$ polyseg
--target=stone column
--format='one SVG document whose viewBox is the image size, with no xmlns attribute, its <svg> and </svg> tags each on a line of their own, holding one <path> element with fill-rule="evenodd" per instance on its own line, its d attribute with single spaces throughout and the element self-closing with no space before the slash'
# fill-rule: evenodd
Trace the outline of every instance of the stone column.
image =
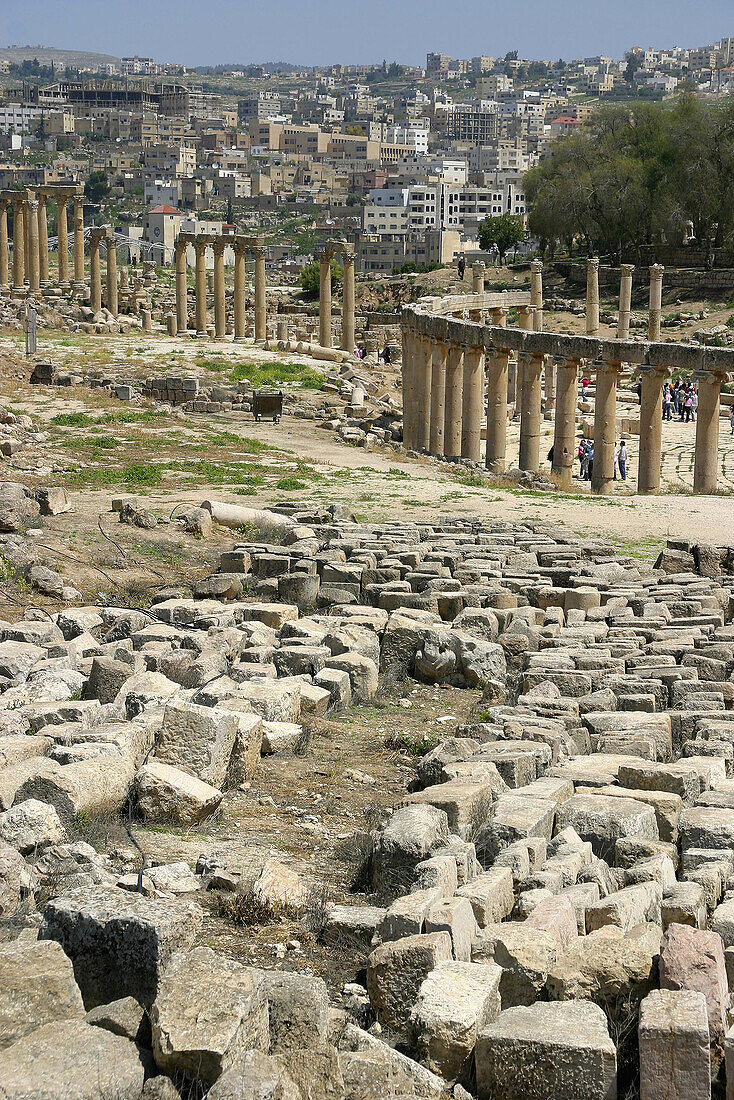
<svg viewBox="0 0 734 1100">
<path fill-rule="evenodd" d="M 664 269 L 662 265 L 655 264 L 650 269 L 649 315 L 648 324 L 648 339 L 652 342 L 660 341 L 662 308 L 662 286 Z"/>
<path fill-rule="evenodd" d="M 223 341 L 226 331 L 226 307 L 224 261 L 224 251 L 227 241 L 222 238 L 216 240 L 213 245 L 214 257 L 214 308 L 215 338 Z"/>
<path fill-rule="evenodd" d="M 42 286 L 47 286 L 49 281 L 49 258 L 48 235 L 47 204 L 47 194 L 39 191 L 37 216 L 38 222 L 39 279 Z"/>
<path fill-rule="evenodd" d="M 479 463 L 481 459 L 481 424 L 484 400 L 484 348 L 480 345 L 467 345 L 464 352 L 462 405 L 461 457 L 475 463 Z"/>
<path fill-rule="evenodd" d="M 617 386 L 621 367 L 621 363 L 598 360 L 595 364 L 596 370 L 596 386 L 594 424 L 594 458 L 591 487 L 592 492 L 603 495 L 611 494 L 613 488 L 614 472 L 614 451 L 616 436 L 616 408 Z"/>
<path fill-rule="evenodd" d="M 102 303 L 101 282 L 100 251 L 100 246 L 101 234 L 99 230 L 92 230 L 90 237 L 90 307 L 95 315 L 101 310 Z"/>
<path fill-rule="evenodd" d="M 186 253 L 188 242 L 178 237 L 175 243 L 175 271 L 177 332 L 180 334 L 186 333 L 188 326 L 187 277 L 187 268 Z"/>
<path fill-rule="evenodd" d="M 640 417 L 640 439 L 638 481 L 638 493 L 648 495 L 659 492 L 661 475 L 662 403 L 662 386 L 666 371 L 653 367 L 643 367 L 640 374 L 641 388 Z"/>
<path fill-rule="evenodd" d="M 693 376 L 698 383 L 699 400 L 697 413 L 694 461 L 694 494 L 712 494 L 716 492 L 719 463 L 719 434 L 720 400 L 722 376 L 712 371 L 700 371 Z"/>
<path fill-rule="evenodd" d="M 523 381 L 520 434 L 519 466 L 521 470 L 535 473 L 539 471 L 540 451 L 541 395 L 541 381 L 543 365 L 543 356 L 521 353 Z"/>
<path fill-rule="evenodd" d="M 565 490 L 571 489 L 575 454 L 576 417 L 577 401 L 578 375 L 580 363 L 578 359 L 559 357 L 556 361 L 556 373 L 557 387 L 554 432 L 552 470 L 558 480 L 560 487 Z"/>
<path fill-rule="evenodd" d="M 446 374 L 447 346 L 443 341 L 434 338 L 432 342 L 431 361 L 431 399 L 429 453 L 439 456 L 444 456 L 444 429 Z"/>
<path fill-rule="evenodd" d="M 266 279 L 265 261 L 266 253 L 265 247 L 254 247 L 255 263 L 255 302 L 254 333 L 256 341 L 265 343 L 267 339 Z"/>
<path fill-rule="evenodd" d="M 242 342 L 246 336 L 246 326 L 245 291 L 246 282 L 245 259 L 245 247 L 243 242 L 235 243 L 234 284 L 234 342 Z"/>
<path fill-rule="evenodd" d="M 478 261 L 472 265 L 472 290 L 474 294 L 480 294 L 484 292 L 485 266 L 484 262 Z"/>
<path fill-rule="evenodd" d="M 207 290 L 206 267 L 206 255 L 207 241 L 198 237 L 194 240 L 195 254 L 195 312 L 196 334 L 197 338 L 204 338 L 207 334 Z"/>
<path fill-rule="evenodd" d="M 28 272 L 29 286 L 31 293 L 38 294 L 40 290 L 39 238 L 38 229 L 38 201 L 34 198 L 29 200 L 27 204 L 28 222 L 28 245 L 29 267 Z"/>
<path fill-rule="evenodd" d="M 621 264 L 619 312 L 617 331 L 617 339 L 622 340 L 627 340 L 629 336 L 631 305 L 632 279 L 635 265 L 629 264 Z"/>
<path fill-rule="evenodd" d="M 543 331 L 543 285 L 542 281 L 543 263 L 539 260 L 533 260 L 530 265 L 531 279 L 531 304 L 535 310 L 533 319 L 534 323 L 534 331 Z"/>
<path fill-rule="evenodd" d="M 546 355 L 544 363 L 544 386 L 545 408 L 546 419 L 550 419 L 549 414 L 555 410 L 556 398 L 556 369 L 555 362 L 552 356 Z"/>
<path fill-rule="evenodd" d="M 425 336 L 418 336 L 416 342 L 416 351 L 414 369 L 415 441 L 414 445 L 416 450 L 428 452 L 430 445 L 431 388 L 432 378 L 432 353 L 430 337 Z"/>
<path fill-rule="evenodd" d="M 506 462 L 507 401 L 509 353 L 499 349 L 488 358 L 487 417 L 486 448 L 486 467 L 500 474 L 505 470 Z"/>
<path fill-rule="evenodd" d="M 402 344 L 402 358 L 401 363 L 402 385 L 403 417 L 403 444 L 406 450 L 411 449 L 413 445 L 412 400 L 412 376 L 413 342 L 413 332 L 404 321 L 401 328 Z"/>
<path fill-rule="evenodd" d="M 109 228 L 105 236 L 106 246 L 106 306 L 116 319 L 118 315 L 118 297 L 116 251 L 116 240 L 113 228 Z"/>
<path fill-rule="evenodd" d="M 30 260 L 30 199 L 27 192 L 23 207 L 24 239 L 24 263 L 26 280 L 28 281 L 31 267 Z"/>
<path fill-rule="evenodd" d="M 84 290 L 84 240 L 83 193 L 76 192 L 73 197 L 74 246 L 74 289 L 80 292 Z"/>
<path fill-rule="evenodd" d="M 8 233 L 7 211 L 9 199 L 0 196 L 0 289 L 5 290 L 9 285 L 9 256 Z"/>
<path fill-rule="evenodd" d="M 444 435 L 444 453 L 446 457 L 458 459 L 461 455 L 463 390 L 463 377 L 464 349 L 462 345 L 453 343 L 448 346 L 446 373 Z"/>
<path fill-rule="evenodd" d="M 523 368 L 524 360 L 518 354 L 515 378 L 516 383 L 515 390 L 515 418 L 519 417 L 522 408 L 523 380 Z M 522 306 L 518 308 L 518 324 L 520 329 L 527 332 L 533 331 L 533 318 L 534 310 L 532 306 Z"/>
<path fill-rule="evenodd" d="M 13 289 L 21 292 L 24 288 L 24 269 L 25 253 L 24 230 L 24 216 L 23 212 L 24 200 L 20 193 L 17 198 L 13 198 L 13 209 L 14 213 L 13 224 Z"/>
<path fill-rule="evenodd" d="M 341 345 L 342 349 L 351 353 L 355 348 L 355 255 L 351 248 L 345 248 L 342 253 L 343 267 L 342 300 L 342 332 Z"/>
<path fill-rule="evenodd" d="M 331 253 L 327 252 L 319 253 L 320 267 L 319 327 L 319 345 L 326 348 L 331 348 Z"/>
<path fill-rule="evenodd" d="M 599 258 L 590 258 L 587 262 L 586 321 L 586 336 L 597 336 L 599 329 Z"/>
<path fill-rule="evenodd" d="M 57 197 L 58 247 L 58 281 L 60 288 L 69 290 L 69 252 L 68 248 L 67 195 L 62 194 Z"/>
</svg>

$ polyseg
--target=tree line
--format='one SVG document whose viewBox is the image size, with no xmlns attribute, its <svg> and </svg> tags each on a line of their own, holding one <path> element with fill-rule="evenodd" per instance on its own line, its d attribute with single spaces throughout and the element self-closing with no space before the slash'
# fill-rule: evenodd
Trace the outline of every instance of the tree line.
<svg viewBox="0 0 734 1100">
<path fill-rule="evenodd" d="M 608 256 L 615 262 L 640 259 L 644 247 L 664 243 L 678 246 L 692 234 L 699 246 L 709 250 L 728 244 L 734 235 L 734 96 L 715 104 L 705 102 L 686 90 L 672 103 L 602 107 L 575 134 L 559 139 L 539 165 L 524 176 L 530 231 L 540 242 L 541 252 L 553 255 L 558 248 Z"/>
</svg>

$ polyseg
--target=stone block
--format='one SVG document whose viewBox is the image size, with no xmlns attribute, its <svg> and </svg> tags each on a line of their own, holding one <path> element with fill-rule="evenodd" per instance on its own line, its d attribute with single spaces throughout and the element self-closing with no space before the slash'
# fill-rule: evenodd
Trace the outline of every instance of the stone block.
<svg viewBox="0 0 734 1100">
<path fill-rule="evenodd" d="M 190 825 L 204 820 L 214 813 L 222 801 L 222 791 L 177 768 L 154 759 L 139 770 L 135 776 L 138 814 L 146 821 L 162 824 Z"/>
<path fill-rule="evenodd" d="M 654 990 L 644 999 L 640 1007 L 639 1038 L 640 1078 L 640 1100 L 666 1100 L 673 1097 L 689 1100 L 711 1100 L 710 1042 L 705 997 L 698 991 Z"/>
<path fill-rule="evenodd" d="M 480 828 L 474 839 L 477 855 L 483 866 L 489 868 L 502 850 L 517 841 L 530 837 L 540 837 L 551 840 L 556 812 L 556 803 L 539 798 L 528 798 L 519 793 L 500 796 L 494 804 L 494 812 L 490 821 Z"/>
<path fill-rule="evenodd" d="M 507 867 L 496 867 L 479 875 L 474 879 L 457 890 L 457 896 L 467 899 L 471 904 L 477 924 L 480 929 L 490 924 L 498 923 L 510 915 L 514 904 L 513 879 L 511 870 Z"/>
<path fill-rule="evenodd" d="M 374 950 L 369 957 L 367 968 L 367 989 L 373 1009 L 381 1024 L 397 1031 L 404 1032 L 408 1024 L 412 1009 L 417 1000 L 420 988 L 425 978 L 439 963 L 452 961 L 452 941 L 448 932 L 441 931 L 428 934 L 405 937 L 395 942 L 384 944 Z"/>
<path fill-rule="evenodd" d="M 425 929 L 428 934 L 446 930 L 451 936 L 453 955 L 457 961 L 470 961 L 472 945 L 477 935 L 477 926 L 471 903 L 465 898 L 456 896 L 452 898 L 440 898 L 429 908 L 425 921 Z"/>
<path fill-rule="evenodd" d="M 239 724 L 238 715 L 218 707 L 207 707 L 188 702 L 169 701 L 165 708 L 163 722 L 156 751 L 156 758 L 161 762 L 178 768 L 215 787 L 222 788 L 225 782 Z"/>
<path fill-rule="evenodd" d="M 81 994 L 75 979 L 72 964 L 56 941 L 16 941 L 0 945 L 0 1049 L 8 1047 L 47 1023 L 84 1018 L 84 1007 Z"/>
<path fill-rule="evenodd" d="M 638 924 L 649 922 L 660 924 L 660 911 L 662 899 L 662 891 L 658 883 L 647 882 L 624 888 L 610 894 L 605 898 L 587 908 L 586 915 L 587 933 L 609 925 L 614 925 L 626 931 Z"/>
<path fill-rule="evenodd" d="M 558 830 L 571 825 L 582 839 L 590 841 L 594 855 L 611 863 L 613 859 L 616 841 L 622 837 L 633 837 L 658 839 L 658 830 L 656 816 L 653 808 L 642 803 L 595 794 L 591 795 L 576 795 L 562 804 L 558 809 L 556 822 Z"/>
<path fill-rule="evenodd" d="M 726 1028 L 729 997 L 723 943 L 718 933 L 699 929 L 686 925 L 673 923 L 668 926 L 661 943 L 659 968 L 661 989 L 698 991 L 704 994 L 707 1006 L 709 1034 L 712 1043 L 722 1043 Z"/>
</svg>

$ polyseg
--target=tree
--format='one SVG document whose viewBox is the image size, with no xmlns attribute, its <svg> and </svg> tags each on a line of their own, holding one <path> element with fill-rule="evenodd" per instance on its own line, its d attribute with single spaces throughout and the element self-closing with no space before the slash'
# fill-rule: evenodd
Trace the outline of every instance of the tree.
<svg viewBox="0 0 734 1100">
<path fill-rule="evenodd" d="M 98 204 L 109 194 L 110 188 L 109 181 L 106 173 L 102 170 L 98 170 L 90 173 L 84 185 L 84 194 L 86 199 L 91 203 Z"/>
<path fill-rule="evenodd" d="M 481 250 L 488 251 L 494 244 L 498 248 L 501 262 L 503 260 L 508 249 L 523 241 L 524 237 L 523 221 L 520 217 L 508 214 L 487 217 L 479 225 L 478 233 Z"/>
<path fill-rule="evenodd" d="M 638 54 L 634 53 L 629 55 L 625 69 L 624 76 L 627 83 L 631 85 L 634 80 L 634 74 L 642 65 L 642 60 Z"/>
<path fill-rule="evenodd" d="M 306 297 L 312 299 L 318 298 L 320 294 L 320 261 L 314 261 L 303 269 L 299 277 L 300 284 Z M 340 286 L 343 275 L 343 270 L 336 260 L 331 259 L 331 273 L 332 291 Z"/>
</svg>

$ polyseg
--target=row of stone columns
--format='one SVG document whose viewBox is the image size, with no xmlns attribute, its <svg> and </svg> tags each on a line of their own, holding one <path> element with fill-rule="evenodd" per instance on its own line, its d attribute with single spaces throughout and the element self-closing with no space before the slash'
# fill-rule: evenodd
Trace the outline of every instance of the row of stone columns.
<svg viewBox="0 0 734 1100">
<path fill-rule="evenodd" d="M 467 325 L 462 338 L 445 340 L 420 334 L 407 325 L 403 327 L 404 415 L 404 439 L 406 447 L 445 457 L 480 463 L 482 412 L 486 408 L 486 466 L 497 473 L 505 470 L 508 405 L 513 399 L 508 391 L 510 351 L 501 347 L 485 353 L 485 344 L 471 341 L 471 327 Z M 552 364 L 555 402 L 552 469 L 561 490 L 571 490 L 577 442 L 578 381 L 583 359 L 571 356 L 551 356 L 532 350 L 519 353 L 521 385 L 519 466 L 522 471 L 538 472 L 541 460 L 540 447 L 544 375 L 547 409 L 549 368 Z M 614 478 L 614 455 L 617 436 L 616 411 L 617 390 L 623 364 L 613 359 L 595 360 L 596 387 L 592 492 L 610 494 Z M 699 388 L 694 467 L 694 493 L 712 493 L 716 491 L 721 383 L 728 376 L 724 370 L 704 370 L 694 373 Z M 638 493 L 658 493 L 661 479 L 662 385 L 669 371 L 656 365 L 643 365 L 640 370 L 641 389 Z M 490 310 L 495 327 L 505 327 L 507 310 Z"/>
<path fill-rule="evenodd" d="M 345 241 L 328 242 L 318 255 L 320 271 L 319 318 L 319 343 L 321 347 L 331 348 L 332 344 L 331 323 L 332 295 L 331 274 L 331 262 L 335 255 L 341 255 L 343 270 L 342 293 L 342 328 L 341 349 L 352 353 L 355 349 L 355 252 Z"/>
<path fill-rule="evenodd" d="M 106 249 L 105 306 L 114 317 L 118 317 L 118 290 L 116 256 L 116 242 L 114 230 L 110 225 L 92 228 L 90 234 L 90 307 L 96 314 L 102 307 L 102 284 L 100 250 L 103 239 Z"/>
<path fill-rule="evenodd" d="M 189 331 L 188 311 L 187 261 L 186 256 L 188 246 L 193 245 L 195 253 L 195 329 L 197 337 L 206 337 L 208 320 L 207 292 L 206 251 L 210 246 L 214 254 L 214 330 L 216 339 L 224 339 L 226 335 L 226 304 L 224 252 L 229 245 L 234 250 L 234 340 L 240 342 L 246 338 L 246 312 L 245 307 L 246 285 L 245 255 L 253 251 L 255 259 L 255 314 L 254 329 L 256 341 L 265 343 L 267 336 L 266 282 L 265 258 L 267 250 L 251 238 L 210 234 L 182 234 L 176 238 L 175 247 L 176 330 L 182 336 Z"/>
<path fill-rule="evenodd" d="M 648 341 L 659 342 L 661 331 L 662 309 L 662 288 L 664 269 L 663 265 L 655 264 L 650 267 L 648 328 Z M 597 337 L 599 330 L 599 259 L 594 257 L 587 260 L 586 319 L 586 336 Z M 632 280 L 635 265 L 621 264 L 621 270 L 617 338 L 625 341 L 629 337 L 631 306 Z"/>
<path fill-rule="evenodd" d="M 12 290 L 16 294 L 27 291 L 36 294 L 49 285 L 49 258 L 47 204 L 49 198 L 55 199 L 57 206 L 58 238 L 58 285 L 61 290 L 81 293 L 84 288 L 84 225 L 82 188 L 51 185 L 34 190 L 15 191 L 7 190 L 0 191 L 0 291 Z M 74 282 L 72 287 L 69 278 L 69 254 L 67 216 L 67 205 L 73 200 L 74 250 Z M 8 207 L 13 204 L 13 249 L 12 272 L 10 266 L 8 230 Z"/>
</svg>

